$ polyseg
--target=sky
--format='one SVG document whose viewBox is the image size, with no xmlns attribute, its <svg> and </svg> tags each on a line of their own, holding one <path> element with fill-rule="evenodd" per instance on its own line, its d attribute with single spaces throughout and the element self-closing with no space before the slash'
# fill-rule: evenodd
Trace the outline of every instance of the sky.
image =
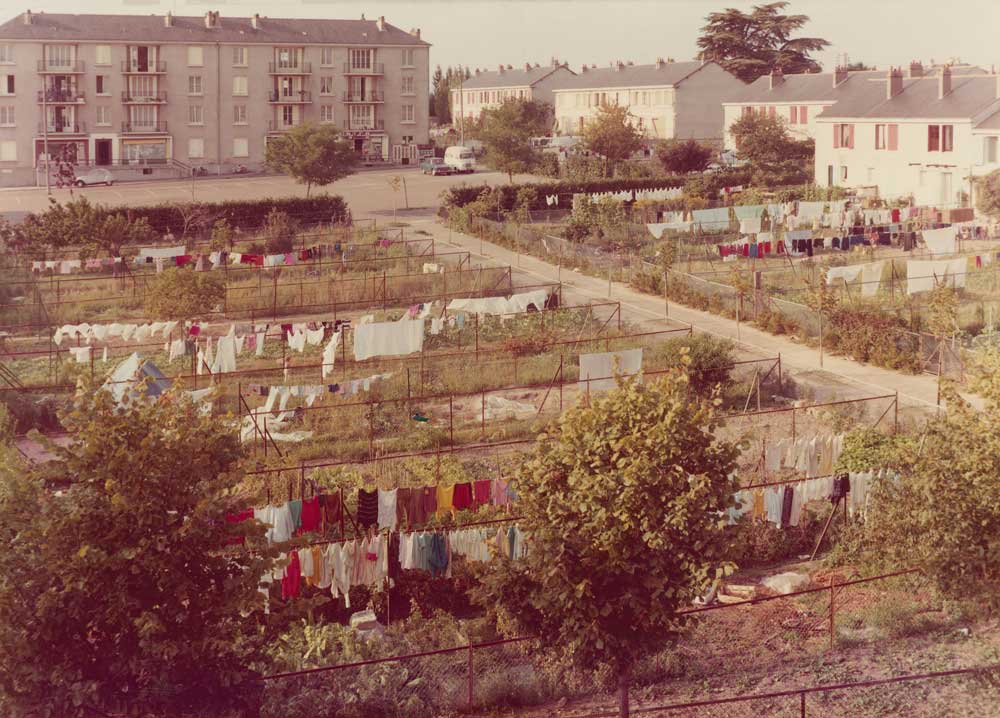
<svg viewBox="0 0 1000 718">
<path fill-rule="evenodd" d="M 577 70 L 583 63 L 605 66 L 618 60 L 647 64 L 662 56 L 680 61 L 695 58 L 697 39 L 706 14 L 732 6 L 746 11 L 763 0 L 521 0 L 392 0 L 345 2 L 338 0 L 47 0 L 40 7 L 23 0 L 19 3 L 35 11 L 102 13 L 200 15 L 212 8 L 230 16 L 262 15 L 276 17 L 358 18 L 363 14 L 371 20 L 383 14 L 388 22 L 403 29 L 421 28 L 423 38 L 432 44 L 431 66 L 456 64 L 495 69 L 498 64 L 548 63 L 554 56 Z M 794 0 L 787 11 L 811 17 L 801 35 L 826 38 L 832 46 L 815 57 L 829 70 L 842 56 L 883 69 L 917 59 L 927 63 L 958 59 L 985 67 L 1000 66 L 1000 48 L 993 50 L 1000 25 L 1000 3 L 996 0 L 954 0 L 944 3 L 928 0 Z"/>
</svg>

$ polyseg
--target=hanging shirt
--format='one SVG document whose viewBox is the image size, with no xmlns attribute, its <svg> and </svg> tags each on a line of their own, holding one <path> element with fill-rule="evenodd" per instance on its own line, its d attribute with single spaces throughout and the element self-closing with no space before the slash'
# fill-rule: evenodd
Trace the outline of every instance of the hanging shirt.
<svg viewBox="0 0 1000 718">
<path fill-rule="evenodd" d="M 395 531 L 397 524 L 397 489 L 385 490 L 378 490 L 378 526 L 380 530 L 384 530 Z"/>
<path fill-rule="evenodd" d="M 378 495 L 377 491 L 368 491 L 358 488 L 358 497 L 357 520 L 359 525 L 366 528 L 377 524 L 379 511 L 378 506 Z"/>
<path fill-rule="evenodd" d="M 454 514 L 453 496 L 454 492 L 454 486 L 446 486 L 440 485 L 436 487 L 437 508 L 436 513 L 438 518 L 442 518 L 448 515 L 449 513 Z"/>
</svg>

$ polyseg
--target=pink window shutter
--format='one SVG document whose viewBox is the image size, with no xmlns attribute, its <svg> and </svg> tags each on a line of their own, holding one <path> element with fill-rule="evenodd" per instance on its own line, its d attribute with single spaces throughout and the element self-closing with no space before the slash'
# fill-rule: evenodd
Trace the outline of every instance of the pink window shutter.
<svg viewBox="0 0 1000 718">
<path fill-rule="evenodd" d="M 769 117 L 773 120 L 776 116 L 776 109 L 774 106 L 770 106 L 768 110 Z"/>
<path fill-rule="evenodd" d="M 833 146 L 835 149 L 840 148 L 840 124 L 833 124 Z"/>
<path fill-rule="evenodd" d="M 790 124 L 797 124 L 797 110 L 796 106 L 790 106 L 789 111 L 789 118 Z"/>
<path fill-rule="evenodd" d="M 847 148 L 852 150 L 854 147 L 854 125 L 848 125 Z"/>
<path fill-rule="evenodd" d="M 888 135 L 887 144 L 888 150 L 893 151 L 898 150 L 898 125 L 894 124 L 888 124 Z"/>
<path fill-rule="evenodd" d="M 807 123 L 808 115 L 808 110 L 807 106 L 799 106 L 799 123 L 803 124 Z"/>
</svg>

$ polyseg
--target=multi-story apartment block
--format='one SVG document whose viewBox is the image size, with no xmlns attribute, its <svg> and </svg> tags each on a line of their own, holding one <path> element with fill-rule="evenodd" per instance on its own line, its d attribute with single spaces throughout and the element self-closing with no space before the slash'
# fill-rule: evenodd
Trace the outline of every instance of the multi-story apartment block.
<svg viewBox="0 0 1000 718">
<path fill-rule="evenodd" d="M 78 164 L 117 165 L 157 165 L 176 161 L 215 172 L 242 165 L 252 168 L 262 165 L 267 141 L 304 122 L 333 123 L 366 159 L 405 162 L 417 160 L 417 145 L 428 143 L 429 44 L 421 39 L 419 29 L 407 32 L 379 20 L 280 19 L 263 17 L 229 18 L 210 11 L 204 17 L 46 14 L 26 12 L 0 26 L 0 185 L 35 184 L 47 145 L 50 158 L 68 143 L 76 145 Z"/>
<path fill-rule="evenodd" d="M 649 139 L 676 139 L 722 140 L 724 125 L 722 102 L 742 88 L 743 82 L 712 62 L 678 62 L 659 60 L 654 65 L 635 65 L 619 62 L 608 68 L 585 67 L 574 77 L 568 79 L 554 90 L 556 118 L 559 132 L 569 135 L 578 134 L 589 121 L 595 118 L 602 105 L 616 105 L 626 107 L 635 125 Z"/>
<path fill-rule="evenodd" d="M 461 88 L 450 90 L 451 113 L 457 123 L 463 118 L 473 120 L 478 118 L 483 111 L 499 106 L 505 100 L 515 98 L 553 104 L 553 90 L 559 87 L 566 79 L 575 76 L 568 66 L 553 59 L 549 66 L 525 64 L 523 69 L 500 65 L 496 71 L 476 70 L 474 75 L 462 83 Z"/>
</svg>

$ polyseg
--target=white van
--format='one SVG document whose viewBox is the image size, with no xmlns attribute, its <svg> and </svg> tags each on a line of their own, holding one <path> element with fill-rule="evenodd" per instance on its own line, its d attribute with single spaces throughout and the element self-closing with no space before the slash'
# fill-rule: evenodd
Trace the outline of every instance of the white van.
<svg viewBox="0 0 1000 718">
<path fill-rule="evenodd" d="M 475 169 L 475 162 L 473 150 L 460 146 L 451 146 L 446 149 L 443 163 L 452 168 L 455 173 L 472 173 Z"/>
</svg>

